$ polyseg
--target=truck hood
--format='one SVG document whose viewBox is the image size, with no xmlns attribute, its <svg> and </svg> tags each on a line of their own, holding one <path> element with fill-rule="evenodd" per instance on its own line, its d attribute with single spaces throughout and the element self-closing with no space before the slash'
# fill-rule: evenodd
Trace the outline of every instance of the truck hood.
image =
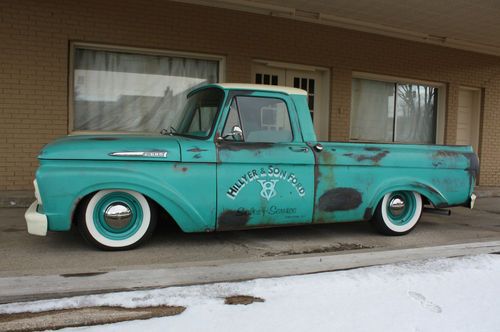
<svg viewBox="0 0 500 332">
<path fill-rule="evenodd" d="M 181 137 L 165 136 L 127 135 L 83 135 L 69 136 L 58 139 L 43 148 L 38 158 L 44 160 L 48 159 L 67 160 L 133 160 L 156 161 L 180 161 L 180 149 L 178 140 Z"/>
</svg>

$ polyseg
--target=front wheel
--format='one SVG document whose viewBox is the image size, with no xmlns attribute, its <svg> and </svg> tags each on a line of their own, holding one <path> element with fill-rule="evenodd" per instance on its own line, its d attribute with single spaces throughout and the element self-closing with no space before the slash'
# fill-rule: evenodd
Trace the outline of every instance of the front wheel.
<svg viewBox="0 0 500 332">
<path fill-rule="evenodd" d="M 136 247 L 150 237 L 156 225 L 156 216 L 154 205 L 147 200 L 143 195 L 135 191 L 123 190 L 100 190 L 91 197 L 82 202 L 82 207 L 79 212 L 78 221 L 78 227 L 83 236 L 87 241 L 104 250 L 124 250 L 131 249 Z"/>
<path fill-rule="evenodd" d="M 379 204 L 372 220 L 375 227 L 379 232 L 385 235 L 403 235 L 408 233 L 415 227 L 421 216 L 423 206 L 422 203 L 422 198 L 419 193 L 408 191 L 396 191 L 384 195 L 384 196 Z"/>
</svg>

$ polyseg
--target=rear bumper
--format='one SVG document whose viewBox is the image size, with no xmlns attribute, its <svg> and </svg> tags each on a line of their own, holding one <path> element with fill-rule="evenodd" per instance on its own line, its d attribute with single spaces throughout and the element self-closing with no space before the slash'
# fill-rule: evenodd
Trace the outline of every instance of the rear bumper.
<svg viewBox="0 0 500 332">
<path fill-rule="evenodd" d="M 38 201 L 36 199 L 30 206 L 25 213 L 25 218 L 27 225 L 28 233 L 31 234 L 41 236 L 46 236 L 48 227 L 48 223 L 46 215 L 38 212 L 37 209 L 38 205 Z"/>
<path fill-rule="evenodd" d="M 475 204 L 476 198 L 477 198 L 476 194 L 472 193 L 470 197 L 469 205 L 470 209 L 473 209 Z"/>
</svg>

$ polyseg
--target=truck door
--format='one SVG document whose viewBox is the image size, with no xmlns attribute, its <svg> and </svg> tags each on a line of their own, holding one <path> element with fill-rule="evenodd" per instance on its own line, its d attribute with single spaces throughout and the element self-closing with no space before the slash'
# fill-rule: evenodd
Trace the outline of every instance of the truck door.
<svg viewBox="0 0 500 332">
<path fill-rule="evenodd" d="M 303 142 L 294 104 L 288 95 L 265 92 L 232 91 L 222 115 L 220 136 L 217 140 L 217 230 L 240 229 L 270 225 L 277 225 L 311 223 L 314 198 L 314 155 L 310 148 Z"/>
</svg>

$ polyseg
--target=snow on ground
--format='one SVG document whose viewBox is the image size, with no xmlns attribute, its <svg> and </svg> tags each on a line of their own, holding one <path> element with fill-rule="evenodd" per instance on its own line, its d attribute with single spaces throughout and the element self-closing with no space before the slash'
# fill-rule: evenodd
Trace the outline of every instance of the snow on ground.
<svg viewBox="0 0 500 332">
<path fill-rule="evenodd" d="M 243 282 L 213 284 L 75 297 L 63 299 L 0 305 L 0 313 L 8 313 L 103 305 L 120 305 L 126 307 L 151 306 L 163 304 L 187 306 L 186 311 L 180 315 L 140 321 L 132 321 L 99 326 L 69 329 L 64 331 L 214 331 L 418 331 L 500 331 L 500 255 L 482 255 L 468 257 L 430 260 L 300 276 L 254 280 Z M 266 302 L 247 305 L 224 305 L 224 298 L 231 295 L 251 295 L 263 298 Z"/>
</svg>

